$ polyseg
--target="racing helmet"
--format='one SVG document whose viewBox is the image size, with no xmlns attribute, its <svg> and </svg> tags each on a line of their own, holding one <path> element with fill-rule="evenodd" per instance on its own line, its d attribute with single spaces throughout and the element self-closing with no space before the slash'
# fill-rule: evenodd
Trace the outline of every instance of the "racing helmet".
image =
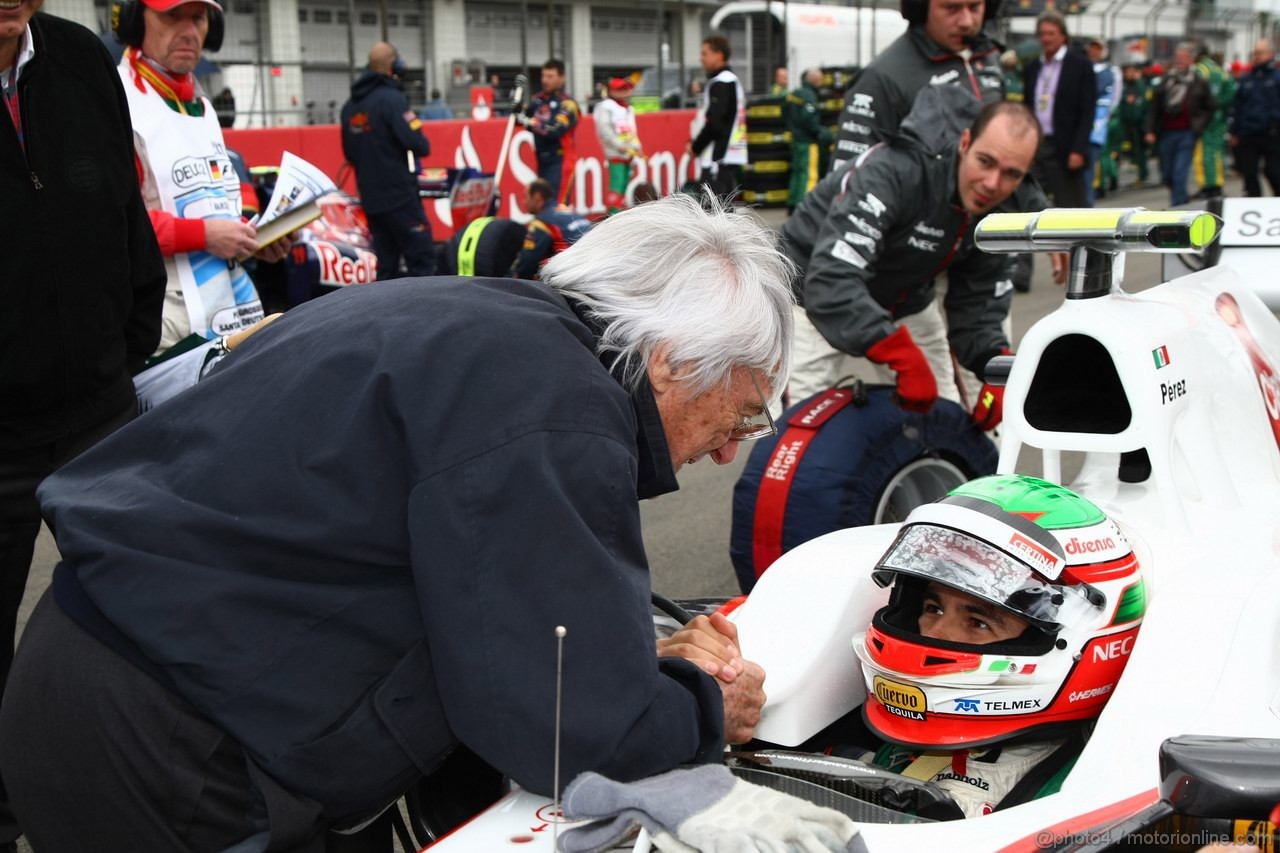
<svg viewBox="0 0 1280 853">
<path fill-rule="evenodd" d="M 1100 713 L 1128 661 L 1145 610 L 1146 589 L 1137 559 L 1120 528 L 1090 501 L 1061 486 L 1023 475 L 997 475 L 977 479 L 910 513 L 893 543 L 872 571 L 879 586 L 893 585 L 889 603 L 875 614 L 867 631 L 853 639 L 869 695 L 862 712 L 867 725 L 886 741 L 914 748 L 964 748 L 1051 735 Z M 925 637 L 918 626 L 928 584 L 940 584 L 990 604 L 1025 621 L 1028 626 L 1018 637 L 988 644 L 963 643 Z"/>
</svg>

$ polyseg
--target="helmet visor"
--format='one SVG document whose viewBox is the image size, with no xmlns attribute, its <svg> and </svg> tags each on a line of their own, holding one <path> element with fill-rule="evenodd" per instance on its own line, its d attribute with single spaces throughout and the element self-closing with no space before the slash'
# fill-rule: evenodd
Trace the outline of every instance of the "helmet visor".
<svg viewBox="0 0 1280 853">
<path fill-rule="evenodd" d="M 979 539 L 953 529 L 929 524 L 915 524 L 904 529 L 876 567 L 873 575 L 878 584 L 887 585 L 892 579 L 892 573 L 901 573 L 940 583 L 997 605 L 1027 620 L 1038 628 L 1053 632 L 1061 629 L 1064 607 L 1090 606 L 1087 596 L 1081 587 L 1049 583 L 1028 565 Z"/>
</svg>

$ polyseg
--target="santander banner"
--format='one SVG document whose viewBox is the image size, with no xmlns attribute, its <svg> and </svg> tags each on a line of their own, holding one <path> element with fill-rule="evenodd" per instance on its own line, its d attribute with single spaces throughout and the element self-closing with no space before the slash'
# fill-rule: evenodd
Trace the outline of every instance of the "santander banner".
<svg viewBox="0 0 1280 853">
<path fill-rule="evenodd" d="M 343 190 L 358 196 L 353 173 L 343 165 L 339 125 L 320 125 L 288 128 L 224 130 L 226 144 L 240 153 L 251 167 L 278 165 L 285 150 L 293 152 L 334 178 Z M 638 132 L 646 156 L 634 166 L 630 188 L 641 181 L 653 183 L 661 196 L 673 193 L 684 183 L 700 175 L 696 160 L 685 152 L 694 110 L 672 110 L 638 115 Z M 422 131 L 431 144 L 431 153 L 423 162 L 426 167 L 469 167 L 492 173 L 496 170 L 508 119 L 424 121 Z M 597 138 L 593 117 L 583 116 L 575 132 L 576 153 L 575 186 L 569 202 L 579 213 L 604 213 L 608 171 Z M 499 215 L 523 221 L 528 218 L 521 207 L 525 186 L 537 177 L 533 134 L 517 125 L 509 145 L 508 159 L 501 185 Z M 448 199 L 424 201 L 435 239 L 447 240 L 454 230 Z"/>
</svg>

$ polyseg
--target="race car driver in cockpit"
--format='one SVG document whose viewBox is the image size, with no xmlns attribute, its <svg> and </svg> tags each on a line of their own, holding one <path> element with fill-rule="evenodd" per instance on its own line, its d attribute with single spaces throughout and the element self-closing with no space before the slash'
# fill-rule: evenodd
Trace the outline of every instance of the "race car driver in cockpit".
<svg viewBox="0 0 1280 853">
<path fill-rule="evenodd" d="M 938 502 L 914 510 L 872 573 L 878 584 L 893 587 L 888 605 L 878 611 L 866 633 L 853 639 L 868 690 L 867 703 L 800 748 L 869 762 L 913 778 L 934 782 L 950 794 L 969 818 L 1055 792 L 1072 766 L 1128 660 L 1145 608 L 1145 588 L 1136 557 L 1121 531 L 1093 503 L 1060 486 L 1025 476 L 997 475 L 963 485 Z"/>
</svg>

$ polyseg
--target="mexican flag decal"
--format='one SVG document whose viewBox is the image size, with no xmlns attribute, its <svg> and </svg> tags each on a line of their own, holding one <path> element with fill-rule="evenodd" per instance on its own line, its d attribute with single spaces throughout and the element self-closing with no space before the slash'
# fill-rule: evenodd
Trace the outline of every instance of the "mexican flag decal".
<svg viewBox="0 0 1280 853">
<path fill-rule="evenodd" d="M 1167 346 L 1162 346 L 1152 351 L 1152 355 L 1157 369 L 1162 368 L 1170 363 L 1170 358 Z"/>
</svg>

